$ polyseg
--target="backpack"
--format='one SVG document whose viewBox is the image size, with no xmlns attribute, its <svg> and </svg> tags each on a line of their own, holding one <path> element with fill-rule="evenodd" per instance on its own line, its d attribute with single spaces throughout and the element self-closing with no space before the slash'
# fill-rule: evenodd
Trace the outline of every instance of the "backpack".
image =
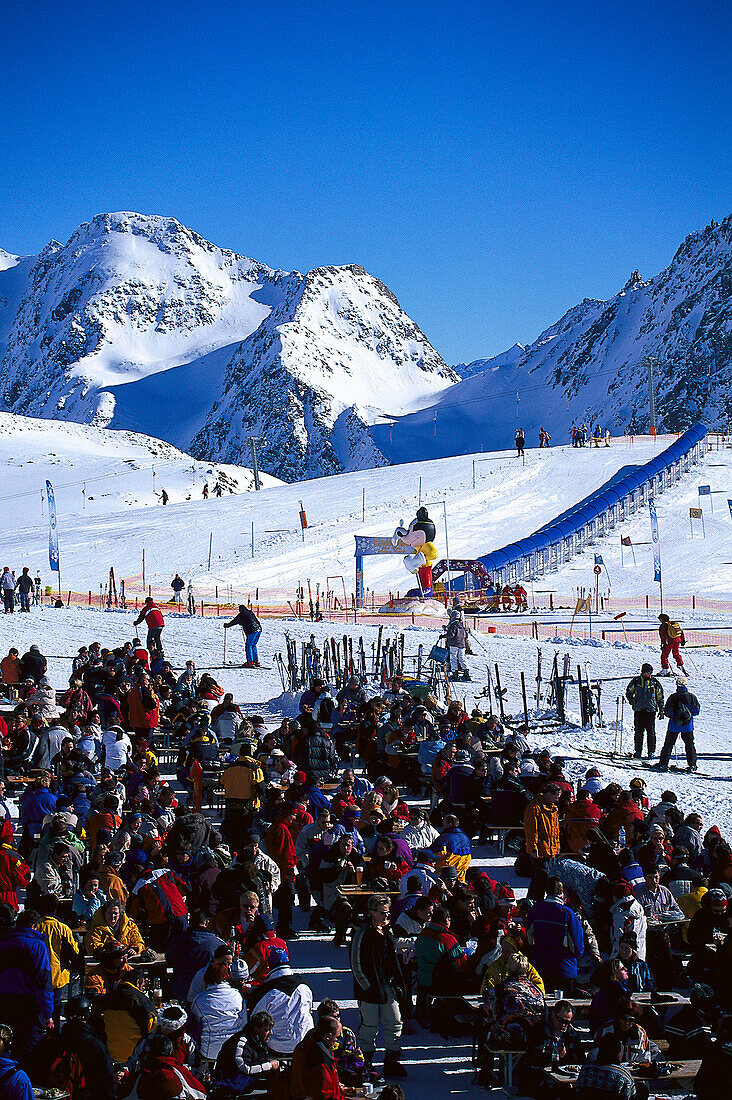
<svg viewBox="0 0 732 1100">
<path fill-rule="evenodd" d="M 334 700 L 329 696 L 324 696 L 318 702 L 317 711 L 313 716 L 320 725 L 330 727 L 332 724 L 335 707 Z"/>
<path fill-rule="evenodd" d="M 681 726 L 685 726 L 690 724 L 693 717 L 690 708 L 677 696 L 674 706 L 675 719 L 677 724 Z"/>
</svg>

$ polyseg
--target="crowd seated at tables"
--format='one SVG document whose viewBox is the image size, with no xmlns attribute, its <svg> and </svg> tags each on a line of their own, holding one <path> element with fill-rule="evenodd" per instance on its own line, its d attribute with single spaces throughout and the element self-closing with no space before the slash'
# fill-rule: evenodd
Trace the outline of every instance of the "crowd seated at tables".
<svg viewBox="0 0 732 1100">
<path fill-rule="evenodd" d="M 0 1085 L 8 1097 L 31 1097 L 30 1084 L 59 1088 L 71 1097 L 237 1097 L 255 1092 L 279 1100 L 337 1100 L 373 1084 L 387 1100 L 399 1100 L 403 1077 L 402 1036 L 423 1028 L 428 1045 L 473 1033 L 478 1081 L 488 1086 L 506 1080 L 508 1053 L 516 1086 L 531 1097 L 640 1097 L 678 1061 L 698 1060 L 697 1095 L 705 1098 L 732 1060 L 732 849 L 717 827 L 670 789 L 650 806 L 643 778 L 605 783 L 597 766 L 571 779 L 563 759 L 535 749 L 528 729 L 414 694 L 399 674 L 375 687 L 351 675 L 334 697 L 316 676 L 301 697 L 298 715 L 273 724 L 245 714 L 229 692 L 190 660 L 179 675 L 159 651 L 136 640 L 109 650 L 94 642 L 79 649 L 66 683 L 52 683 L 39 645 L 3 660 L 0 778 Z M 359 1004 L 359 1030 L 343 1026 L 338 999 L 317 1000 L 290 957 L 295 943 L 306 935 L 327 936 L 349 959 L 354 985 L 341 993 Z M 492 855 L 499 837 L 529 889 L 519 898 Z M 583 1067 L 562 1081 L 563 1066 Z"/>
</svg>

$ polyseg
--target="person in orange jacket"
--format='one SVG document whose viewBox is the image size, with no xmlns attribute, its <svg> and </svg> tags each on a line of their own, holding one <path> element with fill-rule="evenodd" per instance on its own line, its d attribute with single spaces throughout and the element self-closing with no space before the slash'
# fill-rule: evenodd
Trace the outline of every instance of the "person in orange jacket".
<svg viewBox="0 0 732 1100">
<path fill-rule="evenodd" d="M 534 900 L 542 900 L 545 891 L 546 867 L 549 860 L 558 855 L 560 848 L 560 832 L 558 803 L 561 793 L 560 787 L 549 782 L 528 805 L 524 814 L 524 822 L 526 842 L 526 851 L 532 863 L 532 878 L 528 896 Z"/>
</svg>

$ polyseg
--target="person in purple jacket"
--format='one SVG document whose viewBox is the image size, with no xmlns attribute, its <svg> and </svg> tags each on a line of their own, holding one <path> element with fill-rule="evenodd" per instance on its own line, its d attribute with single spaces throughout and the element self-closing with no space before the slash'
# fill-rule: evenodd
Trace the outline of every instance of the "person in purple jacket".
<svg viewBox="0 0 732 1100">
<path fill-rule="evenodd" d="M 547 880 L 545 900 L 535 903 L 529 911 L 526 928 L 528 941 L 531 946 L 531 960 L 543 978 L 546 988 L 560 988 L 566 993 L 572 989 L 577 977 L 578 963 L 584 952 L 584 932 L 577 916 L 571 908 L 564 904 L 564 894 L 562 882 L 557 878 L 551 877 Z"/>
</svg>

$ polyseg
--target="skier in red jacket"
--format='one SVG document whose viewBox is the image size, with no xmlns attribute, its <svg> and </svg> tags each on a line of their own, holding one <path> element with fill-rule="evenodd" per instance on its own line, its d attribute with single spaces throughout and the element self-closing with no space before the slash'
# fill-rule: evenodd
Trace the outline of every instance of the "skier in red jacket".
<svg viewBox="0 0 732 1100">
<path fill-rule="evenodd" d="M 165 623 L 161 612 L 151 597 L 146 597 L 142 608 L 133 625 L 137 626 L 144 619 L 148 630 L 147 639 L 147 648 L 151 655 L 164 656 L 161 638 L 161 633 Z"/>
</svg>

